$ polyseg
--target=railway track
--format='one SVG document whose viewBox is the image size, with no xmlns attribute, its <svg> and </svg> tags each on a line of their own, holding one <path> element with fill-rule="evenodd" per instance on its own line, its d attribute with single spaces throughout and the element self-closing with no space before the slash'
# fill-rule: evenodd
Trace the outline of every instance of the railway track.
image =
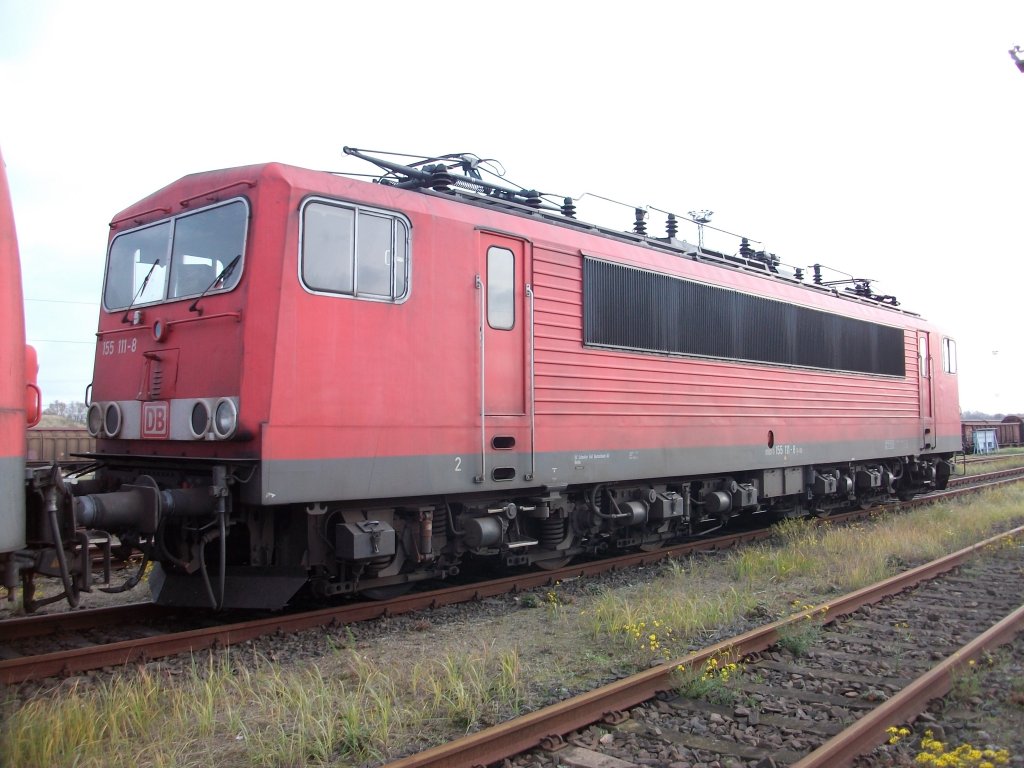
<svg viewBox="0 0 1024 768">
<path fill-rule="evenodd" d="M 1024 459 L 1024 453 L 1020 452 L 1012 452 L 1008 453 L 972 454 L 961 455 L 957 460 L 957 463 L 964 464 L 981 464 L 1007 460 L 1017 458 Z"/>
<path fill-rule="evenodd" d="M 1024 473 L 1024 466 L 1020 467 L 1014 467 L 987 473 L 974 475 L 959 475 L 951 477 L 948 483 L 948 487 L 954 489 L 972 485 L 995 481 L 1005 478 L 1010 478 L 1018 476 Z M 931 494 L 922 498 L 929 499 L 934 498 L 935 494 Z"/>
<path fill-rule="evenodd" d="M 483 765 L 506 759 L 516 766 L 550 765 L 553 757 L 560 764 L 633 768 L 638 765 L 791 765 L 797 768 L 830 768 L 847 765 L 889 739 L 889 728 L 908 722 L 949 689 L 954 675 L 968 673 L 985 651 L 1011 641 L 1024 627 L 1024 574 L 1020 566 L 1021 527 L 873 585 L 617 682 L 475 734 L 390 764 L 388 768 L 423 768 L 452 765 Z M 784 639 L 812 625 L 817 636 L 805 655 L 795 656 Z M 971 558 L 971 573 L 957 572 Z M 999 545 L 1009 540 L 1017 542 L 1012 551 Z"/>
<path fill-rule="evenodd" d="M 412 594 L 385 601 L 349 604 L 308 611 L 257 616 L 228 616 L 166 609 L 149 603 L 40 615 L 0 621 L 0 683 L 12 684 L 54 676 L 66 676 L 90 670 L 237 644 L 276 633 L 292 633 L 324 626 L 338 626 L 547 586 L 556 582 L 655 563 L 666 558 L 686 555 L 694 552 L 730 548 L 746 542 L 770 538 L 771 530 L 762 528 L 668 547 L 654 552 L 634 553 L 604 560 L 573 565 L 558 570 L 529 572 L 485 582 L 454 586 Z M 1020 479 L 1024 472 L 1024 468 L 970 477 L 955 478 L 957 488 L 906 502 L 904 506 L 937 500 Z M 853 520 L 880 511 L 876 509 L 833 515 L 830 519 L 837 522 Z"/>
</svg>

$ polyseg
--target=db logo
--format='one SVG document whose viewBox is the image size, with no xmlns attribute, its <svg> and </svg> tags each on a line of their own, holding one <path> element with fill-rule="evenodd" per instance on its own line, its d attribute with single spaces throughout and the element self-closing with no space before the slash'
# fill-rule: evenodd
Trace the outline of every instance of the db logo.
<svg viewBox="0 0 1024 768">
<path fill-rule="evenodd" d="M 142 431 L 141 435 L 143 439 L 167 439 L 169 435 L 168 403 L 163 401 L 144 402 L 142 406 Z"/>
</svg>

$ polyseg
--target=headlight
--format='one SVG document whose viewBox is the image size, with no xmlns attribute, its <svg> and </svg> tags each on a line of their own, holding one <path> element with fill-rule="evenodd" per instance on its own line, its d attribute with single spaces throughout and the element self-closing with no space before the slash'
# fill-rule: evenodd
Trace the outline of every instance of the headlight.
<svg viewBox="0 0 1024 768">
<path fill-rule="evenodd" d="M 190 430 L 194 439 L 204 439 L 209 429 L 211 417 L 208 407 L 204 401 L 197 401 L 193 406 L 190 417 Z"/>
<path fill-rule="evenodd" d="M 103 413 L 101 408 L 98 403 L 94 403 L 89 406 L 87 414 L 87 427 L 89 434 L 93 437 L 98 437 L 103 427 Z"/>
<path fill-rule="evenodd" d="M 213 423 L 213 428 L 217 437 L 221 439 L 228 439 L 233 435 L 237 427 L 237 408 L 232 400 L 227 398 L 223 398 L 218 401 L 216 406 Z"/>
<path fill-rule="evenodd" d="M 111 402 L 106 405 L 103 419 L 104 431 L 107 437 L 116 437 L 121 430 L 122 422 L 122 416 L 120 406 L 115 402 Z"/>
</svg>

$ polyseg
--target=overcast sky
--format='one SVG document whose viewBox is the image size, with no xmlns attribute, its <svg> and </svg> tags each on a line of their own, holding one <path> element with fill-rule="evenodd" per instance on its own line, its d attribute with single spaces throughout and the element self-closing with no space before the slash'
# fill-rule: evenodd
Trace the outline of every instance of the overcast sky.
<svg viewBox="0 0 1024 768">
<path fill-rule="evenodd" d="M 82 400 L 91 372 L 108 221 L 129 204 L 187 173 L 269 160 L 333 170 L 367 170 L 340 152 L 343 145 L 427 154 L 463 151 L 500 159 L 512 181 L 562 195 L 596 194 L 671 211 L 715 210 L 713 224 L 754 238 L 790 265 L 826 264 L 877 281 L 875 287 L 949 331 L 959 341 L 962 408 L 1024 413 L 1024 228 L 1021 147 L 1024 136 L 1024 75 L 1015 68 L 1007 49 L 1024 43 L 1024 2 L 700 2 L 653 3 L 319 2 L 76 2 L 0 0 L 0 133 L 20 238 L 28 338 L 39 349 L 44 402 Z M 629 228 L 630 210 L 614 223 L 602 209 L 602 222 Z"/>
</svg>

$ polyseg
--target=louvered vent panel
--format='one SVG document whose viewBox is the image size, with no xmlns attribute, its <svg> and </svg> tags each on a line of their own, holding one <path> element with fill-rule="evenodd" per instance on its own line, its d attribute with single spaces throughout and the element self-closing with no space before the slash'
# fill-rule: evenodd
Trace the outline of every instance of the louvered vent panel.
<svg viewBox="0 0 1024 768">
<path fill-rule="evenodd" d="M 591 258 L 584 258 L 584 341 L 586 345 L 741 360 L 833 370 L 897 376 L 905 376 L 905 351 L 903 330 L 744 293 Z"/>
<path fill-rule="evenodd" d="M 158 399 L 161 395 L 163 387 L 164 375 L 164 369 L 161 360 L 157 359 L 149 360 L 150 364 L 150 376 L 149 399 Z"/>
</svg>

